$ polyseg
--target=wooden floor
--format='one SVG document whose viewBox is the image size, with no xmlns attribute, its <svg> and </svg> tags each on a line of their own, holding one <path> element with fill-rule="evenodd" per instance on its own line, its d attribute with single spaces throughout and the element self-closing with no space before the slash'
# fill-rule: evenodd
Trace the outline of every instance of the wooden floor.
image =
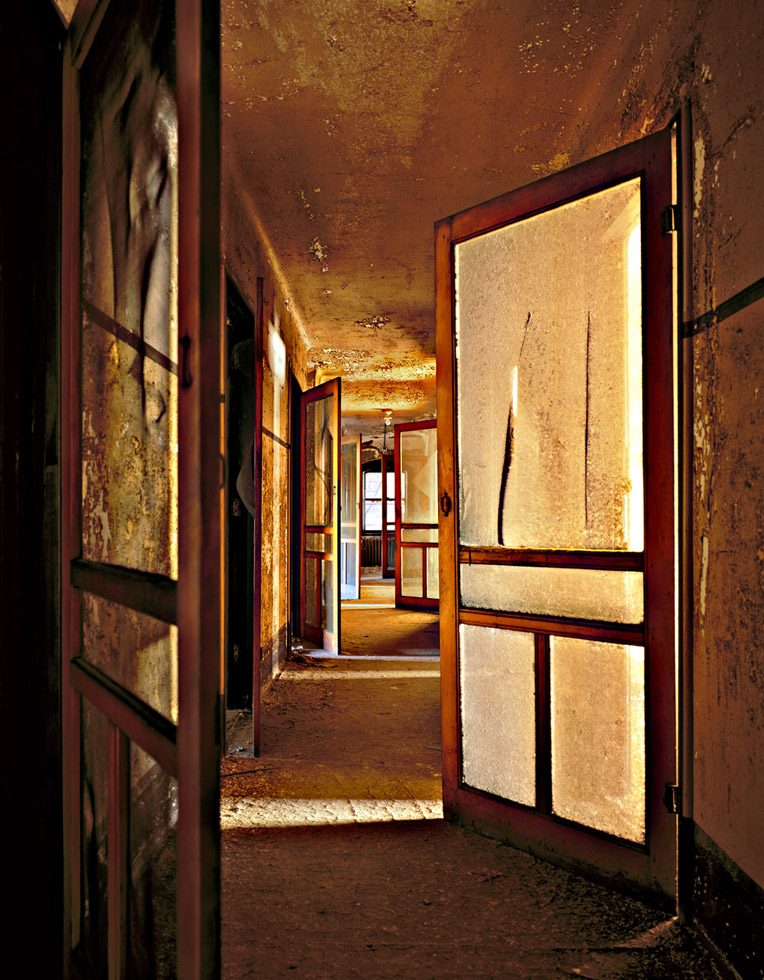
<svg viewBox="0 0 764 980">
<path fill-rule="evenodd" d="M 248 977 L 466 977 L 713 978 L 721 976 L 695 940 L 666 915 L 515 850 L 443 822 L 440 797 L 439 664 L 435 659 L 339 657 L 290 664 L 264 698 L 262 757 L 225 760 L 222 780 L 223 886 L 223 976 L 229 980 Z M 386 653 L 393 658 L 397 649 L 390 641 Z"/>
</svg>

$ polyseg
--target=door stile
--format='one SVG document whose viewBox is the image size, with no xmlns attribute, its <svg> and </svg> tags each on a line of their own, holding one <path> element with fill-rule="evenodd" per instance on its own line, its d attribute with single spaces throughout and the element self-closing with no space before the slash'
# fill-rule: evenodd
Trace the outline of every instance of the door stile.
<svg viewBox="0 0 764 980">
<path fill-rule="evenodd" d="M 130 827 L 129 821 L 130 765 L 129 740 L 117 726 L 109 721 L 108 734 L 109 743 L 108 750 L 108 852 L 108 970 L 110 980 L 117 980 L 127 975 L 128 929 L 128 896 Z"/>
<path fill-rule="evenodd" d="M 78 236 L 80 221 L 80 174 L 79 75 L 74 63 L 73 32 L 83 12 L 78 9 L 66 41 L 63 60 L 61 324 L 60 439 L 61 495 L 61 533 L 60 566 L 62 630 L 61 634 L 63 795 L 64 869 L 64 974 L 69 976 L 71 952 L 80 942 L 81 876 L 80 788 L 81 724 L 80 696 L 72 685 L 71 662 L 79 651 L 80 623 L 80 599 L 71 582 L 71 563 L 81 554 L 81 469 L 77 464 L 80 452 L 80 332 L 79 313 L 80 253 Z"/>
<path fill-rule="evenodd" d="M 381 558 L 382 578 L 395 578 L 395 561 L 390 565 L 388 559 L 389 539 L 395 537 L 394 532 L 395 525 L 393 521 L 392 536 L 387 516 L 389 497 L 387 489 L 387 479 L 391 462 L 393 466 L 393 476 L 395 471 L 393 453 L 382 453 L 381 458 L 382 492 L 382 517 L 381 538 L 382 554 Z"/>
<path fill-rule="evenodd" d="M 674 447 L 676 411 L 674 366 L 677 313 L 674 295 L 674 236 L 663 232 L 660 217 L 666 206 L 677 202 L 672 173 L 674 132 L 670 128 L 654 138 L 646 149 L 645 169 L 653 178 L 644 182 L 644 215 L 643 238 L 647 267 L 655 273 L 643 277 L 645 319 L 643 411 L 646 444 L 645 489 L 645 633 L 648 727 L 652 724 L 675 735 L 673 740 L 647 737 L 647 816 L 653 866 L 667 891 L 676 889 L 676 816 L 668 811 L 664 802 L 664 784 L 676 782 L 678 767 L 676 735 L 677 713 L 676 704 L 677 678 L 675 592 L 676 545 L 675 538 L 675 462 Z M 649 653 L 655 650 L 665 652 L 660 658 Z"/>
<path fill-rule="evenodd" d="M 221 473 L 218 383 L 213 366 L 220 363 L 221 305 L 220 284 L 219 55 L 220 13 L 218 0 L 177 0 L 177 71 L 179 143 L 178 264 L 179 381 L 178 565 L 178 683 L 179 705 L 178 744 L 178 970 L 181 978 L 200 978 L 220 974 L 220 864 L 219 819 L 220 703 L 219 686 L 221 561 L 220 556 L 220 501 Z"/>
<path fill-rule="evenodd" d="M 435 225 L 435 305 L 437 368 L 436 378 L 438 463 L 439 528 L 439 593 L 442 758 L 444 815 L 449 819 L 455 818 L 460 765 L 459 756 L 458 717 L 459 694 L 457 657 L 458 641 L 458 520 L 455 469 L 456 446 L 455 439 L 456 396 L 453 324 L 454 320 L 454 296 L 452 288 L 453 266 L 450 219 L 444 219 Z"/>
<path fill-rule="evenodd" d="M 254 461 L 255 513 L 254 517 L 253 594 L 253 630 L 252 725 L 253 754 L 259 757 L 261 745 L 261 684 L 262 559 L 262 482 L 264 331 L 264 277 L 257 277 L 256 284 L 255 337 L 255 352 Z"/>
</svg>

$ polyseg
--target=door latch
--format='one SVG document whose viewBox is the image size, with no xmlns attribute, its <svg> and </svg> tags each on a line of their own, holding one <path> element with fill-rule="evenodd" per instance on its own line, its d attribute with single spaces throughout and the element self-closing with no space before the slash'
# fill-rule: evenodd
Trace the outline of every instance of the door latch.
<svg viewBox="0 0 764 980">
<path fill-rule="evenodd" d="M 681 788 L 676 784 L 666 783 L 664 789 L 663 802 L 668 812 L 677 815 L 681 813 Z"/>
<path fill-rule="evenodd" d="M 449 514 L 452 508 L 452 503 L 450 497 L 445 490 L 440 497 L 440 508 L 442 513 L 444 517 L 448 517 Z"/>
</svg>

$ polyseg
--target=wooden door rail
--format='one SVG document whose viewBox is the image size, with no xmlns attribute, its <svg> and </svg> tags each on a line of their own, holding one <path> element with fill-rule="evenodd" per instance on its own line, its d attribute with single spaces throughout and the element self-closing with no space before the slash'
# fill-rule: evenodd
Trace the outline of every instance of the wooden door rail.
<svg viewBox="0 0 764 980">
<path fill-rule="evenodd" d="M 118 603 L 171 625 L 177 625 L 177 582 L 166 576 L 129 569 L 123 567 L 92 562 L 75 558 L 71 563 L 71 584 L 78 589 L 89 592 L 109 601 Z"/>
<path fill-rule="evenodd" d="M 552 635 L 638 645 L 644 645 L 644 625 L 637 625 L 581 620 L 569 618 L 520 613 L 466 609 L 462 608 L 459 612 L 459 624 L 523 631 L 543 635 Z"/>
<path fill-rule="evenodd" d="M 644 571 L 644 554 L 639 552 L 565 550 L 551 550 L 489 546 L 483 547 L 459 546 L 459 560 L 461 564 L 507 565 L 592 569 L 623 571 Z"/>
<path fill-rule="evenodd" d="M 164 770 L 177 779 L 178 774 L 177 761 L 177 731 L 175 725 L 155 709 L 113 680 L 96 667 L 78 656 L 71 663 L 71 679 L 76 689 L 130 739 L 155 759 Z"/>
</svg>

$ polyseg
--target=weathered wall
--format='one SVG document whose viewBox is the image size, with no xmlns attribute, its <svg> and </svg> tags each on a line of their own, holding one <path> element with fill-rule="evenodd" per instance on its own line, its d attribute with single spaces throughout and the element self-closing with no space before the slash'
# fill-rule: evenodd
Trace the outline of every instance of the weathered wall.
<svg viewBox="0 0 764 980">
<path fill-rule="evenodd" d="M 764 803 L 764 646 L 760 632 L 764 621 L 764 510 L 762 484 L 764 452 L 764 299 L 751 303 L 751 290 L 741 298 L 750 304 L 722 321 L 697 318 L 740 293 L 764 275 L 764 7 L 756 0 L 743 0 L 732 5 L 722 0 L 675 0 L 671 3 L 644 3 L 639 22 L 629 38 L 613 38 L 614 66 L 592 94 L 592 106 L 569 144 L 558 149 L 572 163 L 664 127 L 686 98 L 691 104 L 693 181 L 691 309 L 685 315 L 694 323 L 683 349 L 693 360 L 692 513 L 694 728 L 694 814 L 700 842 L 706 836 L 754 882 L 764 886 L 764 849 L 761 845 L 761 810 Z"/>
<path fill-rule="evenodd" d="M 289 371 L 294 374 L 304 390 L 312 381 L 307 366 L 305 347 L 300 330 L 291 313 L 289 297 L 285 296 L 266 243 L 259 234 L 257 217 L 244 187 L 226 167 L 225 147 L 223 153 L 223 252 L 225 267 L 253 311 L 257 310 L 257 278 L 263 278 L 263 317 L 262 332 L 264 351 L 263 376 L 262 507 L 262 530 L 261 673 L 266 685 L 286 656 L 288 637 L 290 576 L 289 541 L 290 457 L 291 453 Z"/>
</svg>

